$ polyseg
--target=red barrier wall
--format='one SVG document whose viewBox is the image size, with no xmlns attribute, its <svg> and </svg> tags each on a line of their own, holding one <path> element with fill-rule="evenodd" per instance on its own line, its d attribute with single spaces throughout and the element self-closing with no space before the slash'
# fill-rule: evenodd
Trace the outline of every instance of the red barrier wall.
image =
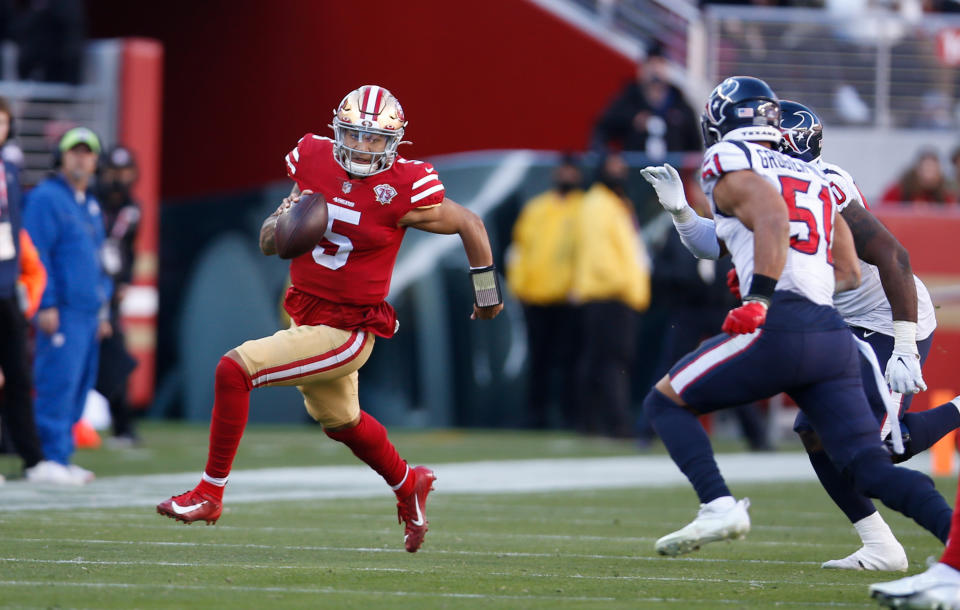
<svg viewBox="0 0 960 610">
<path fill-rule="evenodd" d="M 127 308 L 129 300 L 125 300 L 124 324 L 128 348 L 138 363 L 128 382 L 128 399 L 131 405 L 141 407 L 147 406 L 153 397 L 156 345 L 158 237 L 159 233 L 159 185 L 160 175 L 163 48 L 157 41 L 141 39 L 127 39 L 123 43 L 122 66 L 119 86 L 121 97 L 118 135 L 120 141 L 136 153 L 140 176 L 134 187 L 134 196 L 141 204 L 141 221 L 135 246 L 136 256 L 133 278 L 134 287 L 142 296 L 135 300 L 140 306 Z"/>
<path fill-rule="evenodd" d="M 410 121 L 406 136 L 415 143 L 403 152 L 413 158 L 466 150 L 520 148 L 584 150 L 594 119 L 623 83 L 634 75 L 634 63 L 525 0 L 487 0 L 483 2 L 452 2 L 445 0 L 334 2 L 302 0 L 267 2 L 256 0 L 170 1 L 151 5 L 123 0 L 88 2 L 89 30 L 94 37 L 147 36 L 160 40 L 165 48 L 163 165 L 161 191 L 163 198 L 242 189 L 285 177 L 282 158 L 306 131 L 327 134 L 332 110 L 346 92 L 363 84 L 378 83 L 397 94 Z"/>
<path fill-rule="evenodd" d="M 932 406 L 929 402 L 934 390 L 949 390 L 952 396 L 960 393 L 960 277 L 960 260 L 957 255 L 957 244 L 960 233 L 960 212 L 946 210 L 886 207 L 877 207 L 872 210 L 909 251 L 914 272 L 922 279 L 930 291 L 936 309 L 938 324 L 932 349 L 924 367 L 924 377 L 929 389 L 914 400 L 914 409 L 923 409 Z"/>
</svg>

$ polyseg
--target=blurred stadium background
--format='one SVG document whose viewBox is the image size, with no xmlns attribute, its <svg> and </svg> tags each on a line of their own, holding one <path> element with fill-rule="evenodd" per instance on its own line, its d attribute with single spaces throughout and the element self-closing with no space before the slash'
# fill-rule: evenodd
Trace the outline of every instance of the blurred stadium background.
<svg viewBox="0 0 960 610">
<path fill-rule="evenodd" d="M 855 175 L 870 203 L 911 164 L 919 149 L 933 146 L 946 159 L 960 141 L 960 15 L 957 1 L 829 0 L 825 2 L 698 3 L 688 0 L 490 0 L 482 3 L 442 1 L 340 3 L 303 0 L 133 3 L 116 0 L 88 0 L 76 14 L 84 33 L 78 83 L 22 81 L 17 74 L 18 45 L 8 39 L 2 46 L 0 93 L 14 102 L 27 184 L 34 183 L 48 170 L 53 133 L 66 124 L 90 124 L 108 144 L 123 142 L 137 152 L 142 168 L 137 193 L 147 212 L 138 244 L 135 286 L 124 306 L 131 348 L 140 360 L 129 391 L 132 403 L 151 417 L 207 421 L 212 403 L 211 373 L 219 356 L 232 346 L 277 329 L 286 263 L 259 255 L 254 234 L 288 188 L 282 157 L 304 132 L 326 133 L 331 110 L 344 93 L 364 83 L 383 83 L 399 97 L 409 117 L 407 156 L 434 161 L 451 197 L 484 215 L 499 268 L 522 202 L 549 186 L 549 171 L 559 151 L 589 151 L 592 124 L 653 43 L 661 44 L 691 105 L 698 110 L 713 84 L 729 74 L 750 74 L 767 80 L 782 97 L 799 99 L 819 110 L 827 126 L 826 156 Z M 415 427 L 512 427 L 522 420 L 526 353 L 523 317 L 515 303 L 490 325 L 468 322 L 470 290 L 456 238 L 410 234 L 400 256 L 390 299 L 400 313 L 401 333 L 380 344 L 364 371 L 362 403 L 387 424 Z M 957 209 L 875 205 L 876 213 L 910 249 L 915 270 L 933 290 L 940 324 L 926 373 L 931 389 L 957 393 L 952 375 L 960 348 L 960 270 L 951 248 L 960 225 Z M 662 333 L 662 315 L 655 296 L 640 330 L 635 399 L 649 387 Z M 306 417 L 295 389 L 253 393 L 251 419 L 262 422 L 303 422 Z M 629 185 L 649 248 L 656 250 L 670 226 L 636 170 Z M 665 160 L 690 171 L 700 163 L 696 151 L 653 158 L 641 153 L 628 154 L 633 169 Z"/>
<path fill-rule="evenodd" d="M 135 194 L 144 206 L 134 281 L 123 308 L 130 348 L 140 361 L 130 386 L 130 401 L 147 419 L 141 448 L 80 451 L 79 460 L 100 478 L 77 491 L 7 484 L 0 493 L 0 607 L 446 607 L 564 608 L 867 607 L 867 586 L 878 574 L 819 570 L 821 560 L 850 553 L 856 543 L 850 525 L 824 496 L 789 430 L 793 410 L 778 397 L 768 407 L 774 437 L 797 451 L 727 456 L 737 493 L 753 497 L 753 531 L 744 542 L 711 546 L 686 559 L 657 558 L 652 542 L 693 515 L 695 497 L 660 448 L 640 458 L 633 442 L 508 430 L 523 423 L 527 353 L 522 308 L 509 294 L 504 315 L 485 325 L 469 322 L 471 290 L 457 238 L 410 233 L 401 251 L 390 295 L 402 325 L 395 339 L 380 342 L 363 372 L 361 403 L 386 425 L 407 459 L 437 467 L 441 482 L 431 500 L 431 531 L 425 550 L 412 557 L 401 551 L 390 500 L 381 483 L 343 447 L 308 429 L 300 396 L 290 387 L 252 393 L 251 422 L 285 425 L 251 425 L 242 445 L 224 519 L 214 528 L 180 527 L 149 513 L 161 498 L 193 483 L 204 458 L 216 362 L 225 350 L 278 329 L 286 263 L 257 251 L 257 228 L 289 189 L 282 158 L 305 132 L 324 133 L 340 96 L 365 83 L 382 83 L 398 96 L 410 120 L 406 156 L 434 162 L 452 198 L 483 215 L 501 270 L 512 226 L 525 200 L 549 187 L 552 165 L 564 151 L 579 151 L 590 168 L 593 124 L 655 43 L 664 49 L 677 82 L 696 111 L 719 79 L 743 73 L 766 79 L 780 95 L 812 105 L 826 122 L 826 158 L 852 172 L 876 214 L 910 250 L 914 269 L 931 289 L 940 326 L 924 373 L 930 389 L 913 402 L 919 410 L 960 393 L 960 264 L 955 253 L 960 207 L 880 205 L 881 194 L 928 148 L 936 150 L 949 177 L 957 181 L 949 158 L 960 142 L 960 0 L 860 0 L 701 2 L 691 0 L 265 1 L 0 0 L 0 94 L 14 103 L 19 153 L 28 186 L 46 175 L 57 135 L 76 123 L 94 127 L 107 146 L 122 142 L 136 152 L 142 170 Z M 72 77 L 48 82 L 22 77 L 14 17 L 32 6 L 60 15 L 43 25 L 76 66 Z M 629 191 L 652 255 L 672 228 L 637 170 L 665 160 L 689 173 L 699 168 L 700 151 L 660 156 L 631 151 Z M 667 314 L 655 295 L 638 331 L 634 400 L 639 403 L 654 376 Z M 917 569 L 942 546 L 906 520 L 883 509 Z M 719 453 L 739 450 L 732 424 L 718 419 L 712 430 Z M 937 486 L 953 499 L 957 480 L 949 467 Z"/>
</svg>

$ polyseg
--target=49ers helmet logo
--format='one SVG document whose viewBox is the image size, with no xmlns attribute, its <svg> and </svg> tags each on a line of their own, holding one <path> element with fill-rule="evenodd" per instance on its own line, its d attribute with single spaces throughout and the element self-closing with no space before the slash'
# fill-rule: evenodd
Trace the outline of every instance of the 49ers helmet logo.
<svg viewBox="0 0 960 610">
<path fill-rule="evenodd" d="M 381 184 L 374 187 L 374 192 L 376 196 L 376 200 L 382 204 L 380 205 L 388 205 L 397 194 L 397 192 L 395 188 L 388 184 Z"/>
</svg>

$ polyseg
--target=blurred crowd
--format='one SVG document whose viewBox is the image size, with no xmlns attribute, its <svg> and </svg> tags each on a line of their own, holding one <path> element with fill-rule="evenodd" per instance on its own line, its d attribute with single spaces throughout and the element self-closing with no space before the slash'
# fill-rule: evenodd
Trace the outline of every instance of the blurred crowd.
<svg viewBox="0 0 960 610">
<path fill-rule="evenodd" d="M 700 0 L 699 4 L 701 7 L 720 4 L 733 5 L 743 5 L 773 7 L 795 7 L 824 8 L 849 6 L 861 9 L 875 7 L 906 11 L 941 12 L 960 12 L 960 4 L 955 0 Z"/>
<path fill-rule="evenodd" d="M 86 40 L 86 23 L 84 2 L 77 0 L 0 0 L 0 43 L 11 42 L 16 55 L 15 74 L 0 72 L 0 78 L 76 84 L 81 83 L 83 50 Z"/>
<path fill-rule="evenodd" d="M 15 155 L 5 155 L 0 166 L 0 448 L 22 458 L 25 481 L 79 486 L 94 479 L 94 473 L 71 462 L 76 446 L 100 440 L 80 421 L 92 390 L 98 391 L 109 405 L 113 422 L 112 444 L 131 447 L 137 439 L 126 397 L 127 378 L 137 364 L 127 351 L 119 311 L 121 298 L 132 277 L 133 249 L 141 211 L 131 192 L 138 176 L 134 153 L 122 145 L 105 150 L 96 134 L 84 126 L 74 126 L 60 134 L 52 148 L 53 163 L 48 177 L 26 192 L 22 187 Z M 0 147 L 12 136 L 15 126 L 10 103 L 0 97 Z"/>
<path fill-rule="evenodd" d="M 557 427 L 617 438 L 634 438 L 643 446 L 654 438 L 653 430 L 633 408 L 629 381 L 638 353 L 652 346 L 638 344 L 645 312 L 652 300 L 662 321 L 654 364 L 655 379 L 667 372 L 667 367 L 714 333 L 735 301 L 725 284 L 730 262 L 694 259 L 673 232 L 652 244 L 644 243 L 637 213 L 641 203 L 630 199 L 625 184 L 627 168 L 620 153 L 642 153 L 649 162 L 661 162 L 668 153 L 701 154 L 699 117 L 687 100 L 681 83 L 672 82 L 670 65 L 662 46 L 654 43 L 638 66 L 635 78 L 626 83 L 596 119 L 588 155 L 564 155 L 553 171 L 553 187 L 526 202 L 514 226 L 507 268 L 508 286 L 524 307 L 529 353 L 526 425 L 531 428 Z M 879 205 L 952 207 L 960 200 L 960 149 L 954 149 L 947 169 L 939 151 L 928 147 L 919 151 L 913 163 L 884 190 Z M 771 449 L 761 404 L 739 405 L 733 412 L 745 440 L 752 450 Z M 693 172 L 687 172 L 685 182 L 691 205 L 703 216 L 711 215 Z"/>
<path fill-rule="evenodd" d="M 881 198 L 881 202 L 887 204 L 946 207 L 955 207 L 960 200 L 960 147 L 956 147 L 950 156 L 950 172 L 944 170 L 939 151 L 932 148 L 925 148 L 920 150 L 915 160 L 902 174 L 899 178 L 886 189 Z"/>
<path fill-rule="evenodd" d="M 529 201 L 516 222 L 507 267 L 508 286 L 523 304 L 529 342 L 531 372 L 528 399 L 527 427 L 540 428 L 556 425 L 586 433 L 620 437 L 633 437 L 630 392 L 638 314 L 649 306 L 650 290 L 649 262 L 632 203 L 626 196 L 627 165 L 618 154 L 607 155 L 594 181 L 585 185 L 578 162 L 568 155 L 555 171 L 553 188 Z M 551 419 L 550 404 L 559 404 L 559 412 Z"/>
</svg>

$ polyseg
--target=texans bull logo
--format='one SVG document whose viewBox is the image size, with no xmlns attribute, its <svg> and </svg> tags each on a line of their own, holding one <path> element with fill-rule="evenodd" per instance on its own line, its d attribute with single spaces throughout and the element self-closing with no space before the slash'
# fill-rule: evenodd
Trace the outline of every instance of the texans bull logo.
<svg viewBox="0 0 960 610">
<path fill-rule="evenodd" d="M 722 111 L 725 106 L 733 101 L 731 96 L 739 89 L 740 83 L 736 80 L 732 78 L 728 78 L 718 85 L 711 96 L 707 106 L 706 111 L 712 123 L 717 124 L 721 123 L 725 118 Z"/>
</svg>

